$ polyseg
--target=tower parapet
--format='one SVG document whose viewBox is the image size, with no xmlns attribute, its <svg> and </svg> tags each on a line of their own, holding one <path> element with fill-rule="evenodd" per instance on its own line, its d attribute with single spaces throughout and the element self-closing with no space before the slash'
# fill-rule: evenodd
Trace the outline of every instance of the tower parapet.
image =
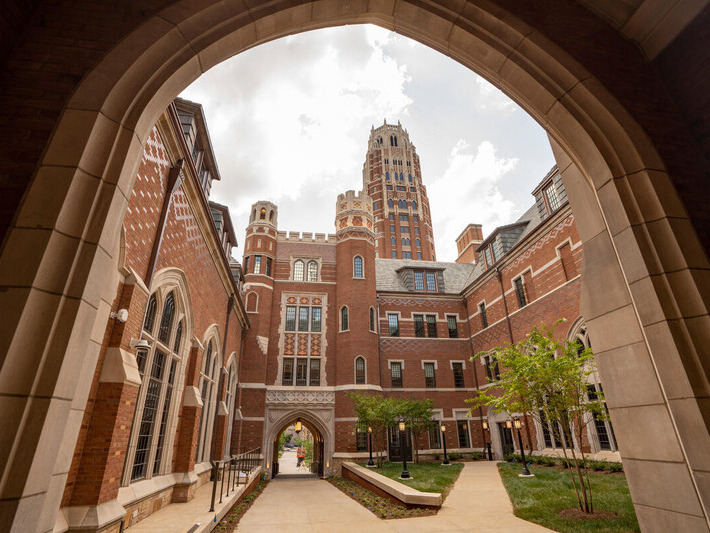
<svg viewBox="0 0 710 533">
<path fill-rule="evenodd" d="M 336 206 L 336 237 L 338 241 L 354 237 L 364 238 L 374 243 L 374 230 L 373 203 L 371 198 L 363 191 L 358 191 L 350 190 L 338 196 Z"/>
</svg>

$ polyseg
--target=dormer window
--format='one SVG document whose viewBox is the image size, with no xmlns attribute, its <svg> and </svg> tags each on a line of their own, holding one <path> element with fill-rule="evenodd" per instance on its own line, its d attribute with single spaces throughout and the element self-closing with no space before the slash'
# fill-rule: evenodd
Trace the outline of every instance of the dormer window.
<svg viewBox="0 0 710 533">
<path fill-rule="evenodd" d="M 436 292 L 438 291 L 437 280 L 437 273 L 432 271 L 413 270 L 414 290 L 419 291 Z"/>
<path fill-rule="evenodd" d="M 550 212 L 553 212 L 560 207 L 559 197 L 558 196 L 554 184 L 549 184 L 543 191 L 546 202 Z"/>
</svg>

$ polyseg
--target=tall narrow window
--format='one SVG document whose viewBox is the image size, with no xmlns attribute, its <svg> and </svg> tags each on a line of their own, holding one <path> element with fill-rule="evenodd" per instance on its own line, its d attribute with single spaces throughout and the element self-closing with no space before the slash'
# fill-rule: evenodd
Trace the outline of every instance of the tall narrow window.
<svg viewBox="0 0 710 533">
<path fill-rule="evenodd" d="M 430 449 L 438 449 L 442 448 L 441 440 L 441 436 L 440 423 L 435 421 L 434 420 L 435 424 L 430 425 L 429 432 L 429 439 Z"/>
<path fill-rule="evenodd" d="M 355 429 L 356 439 L 356 452 L 368 452 L 368 427 L 365 423 L 358 422 Z"/>
<path fill-rule="evenodd" d="M 366 370 L 365 359 L 362 357 L 357 357 L 355 361 L 355 384 L 366 384 Z"/>
<path fill-rule="evenodd" d="M 457 388 L 464 388 L 465 386 L 463 367 L 463 363 L 459 362 L 452 363 L 452 367 L 454 379 L 454 386 Z"/>
<path fill-rule="evenodd" d="M 287 386 L 291 386 L 293 383 L 293 362 L 294 364 L 293 358 L 283 358 L 282 381 L 282 385 Z"/>
<path fill-rule="evenodd" d="M 287 306 L 286 309 L 285 321 L 285 325 L 284 330 L 287 331 L 296 331 L 296 306 Z"/>
<path fill-rule="evenodd" d="M 180 321 L 177 327 L 173 350 L 175 353 L 179 355 L 180 350 L 181 346 L 181 342 L 183 329 L 183 323 L 184 322 Z"/>
<path fill-rule="evenodd" d="M 168 345 L 171 332 L 174 315 L 175 307 L 174 293 L 170 292 L 167 297 L 164 304 L 158 336 L 158 340 L 164 344 Z"/>
<path fill-rule="evenodd" d="M 396 246 L 396 239 L 393 235 L 393 237 L 391 237 L 391 246 Z"/>
<path fill-rule="evenodd" d="M 499 381 L 500 377 L 498 362 L 490 356 L 484 356 L 484 362 L 486 369 L 486 374 L 489 381 Z"/>
<path fill-rule="evenodd" d="M 426 290 L 429 291 L 435 291 L 437 290 L 436 279 L 436 274 L 433 272 L 426 272 Z"/>
<path fill-rule="evenodd" d="M 373 332 L 377 331 L 376 330 L 375 315 L 375 311 L 373 307 L 369 307 L 369 330 Z"/>
<path fill-rule="evenodd" d="M 305 266 L 303 261 L 299 259 L 294 262 L 293 273 L 293 281 L 304 281 L 304 270 Z"/>
<path fill-rule="evenodd" d="M 273 262 L 272 258 L 268 257 L 266 259 L 266 264 L 265 275 L 270 276 L 272 275 L 272 262 Z"/>
<path fill-rule="evenodd" d="M 438 336 L 437 333 L 436 315 L 426 315 L 427 332 L 427 336 L 431 338 L 435 338 Z"/>
<path fill-rule="evenodd" d="M 391 386 L 394 388 L 402 388 L 403 384 L 402 375 L 402 362 L 391 362 L 390 366 L 391 374 Z"/>
<path fill-rule="evenodd" d="M 479 311 L 480 313 L 482 326 L 483 328 L 487 328 L 488 327 L 488 323 L 486 307 L 485 302 L 480 302 L 478 308 L 479 306 Z"/>
<path fill-rule="evenodd" d="M 522 275 L 514 280 L 514 284 L 518 302 L 520 308 L 524 307 L 527 303 L 526 295 Z"/>
<path fill-rule="evenodd" d="M 153 473 L 155 474 L 159 472 L 162 454 L 169 414 L 177 360 L 172 360 L 168 377 L 168 380 L 166 392 L 162 413 L 154 462 Z"/>
<path fill-rule="evenodd" d="M 308 331 L 309 323 L 309 307 L 299 307 L 298 331 Z"/>
<path fill-rule="evenodd" d="M 254 257 L 254 274 L 260 274 L 261 272 L 261 268 L 262 256 L 258 255 Z"/>
<path fill-rule="evenodd" d="M 317 282 L 318 278 L 318 266 L 317 261 L 313 260 L 308 262 L 308 281 L 311 282 Z"/>
<path fill-rule="evenodd" d="M 322 307 L 312 307 L 311 310 L 311 332 L 321 332 L 322 326 L 321 322 L 322 320 L 321 316 L 322 314 Z"/>
<path fill-rule="evenodd" d="M 548 204 L 550 213 L 554 212 L 560 205 L 556 190 L 554 184 L 552 184 L 547 187 L 543 191 Z"/>
<path fill-rule="evenodd" d="M 424 315 L 413 315 L 415 334 L 416 337 L 425 337 Z"/>
<path fill-rule="evenodd" d="M 547 448 L 551 448 L 553 447 L 551 434 L 548 422 L 547 422 L 544 411 L 540 410 L 539 412 L 543 435 L 544 445 Z"/>
<path fill-rule="evenodd" d="M 424 369 L 425 381 L 425 388 L 436 388 L 435 369 L 435 364 L 432 362 L 424 362 L 423 365 Z"/>
<path fill-rule="evenodd" d="M 213 342 L 210 341 L 207 349 L 201 382 L 201 394 L 203 405 L 201 413 L 200 430 L 198 436 L 198 445 L 196 461 L 199 462 L 209 459 L 209 455 L 208 451 L 211 443 L 211 425 L 214 413 L 213 397 L 216 390 L 216 383 L 218 375 L 218 356 L 212 357 L 213 347 Z"/>
<path fill-rule="evenodd" d="M 162 383 L 165 358 L 165 354 L 157 350 L 153 359 L 153 364 L 151 370 L 139 432 L 131 477 L 131 481 L 135 481 L 145 477 L 152 438 L 156 421 Z"/>
<path fill-rule="evenodd" d="M 151 334 L 153 330 L 155 319 L 157 304 L 157 302 L 155 294 L 152 294 L 150 298 L 147 306 L 146 311 L 143 328 L 145 331 Z"/>
<path fill-rule="evenodd" d="M 247 274 L 249 273 L 249 264 L 250 256 L 246 256 L 245 258 L 244 256 L 244 266 L 243 264 L 244 269 L 244 273 Z"/>
<path fill-rule="evenodd" d="M 388 320 L 389 336 L 394 337 L 400 337 L 399 324 L 399 316 L 396 314 L 388 314 L 387 316 Z"/>
<path fill-rule="evenodd" d="M 458 329 L 457 318 L 456 316 L 448 315 L 447 318 L 447 322 L 448 328 L 449 338 L 458 338 Z"/>
<path fill-rule="evenodd" d="M 340 311 L 341 320 L 340 327 L 340 331 L 347 331 L 349 328 L 349 317 L 348 308 L 344 306 L 343 306 Z"/>
<path fill-rule="evenodd" d="M 353 261 L 353 274 L 354 278 L 364 278 L 363 265 L 363 260 L 361 256 L 356 256 Z"/>
<path fill-rule="evenodd" d="M 470 446 L 469 430 L 467 421 L 463 420 L 457 420 L 458 438 L 459 444 L 459 448 L 469 448 Z"/>
<path fill-rule="evenodd" d="M 596 414 L 594 417 L 595 427 L 601 451 L 602 450 L 614 450 L 616 447 L 611 421 L 605 421 Z M 596 401 L 598 398 L 597 391 L 595 385 L 591 384 L 587 386 L 588 392 L 588 397 L 590 401 Z M 607 409 L 605 403 L 603 408 Z"/>
<path fill-rule="evenodd" d="M 309 386 L 320 386 L 320 359 L 310 359 L 310 365 Z"/>
<path fill-rule="evenodd" d="M 307 377 L 308 359 L 304 358 L 298 358 L 296 362 L 296 386 L 307 386 Z"/>
</svg>

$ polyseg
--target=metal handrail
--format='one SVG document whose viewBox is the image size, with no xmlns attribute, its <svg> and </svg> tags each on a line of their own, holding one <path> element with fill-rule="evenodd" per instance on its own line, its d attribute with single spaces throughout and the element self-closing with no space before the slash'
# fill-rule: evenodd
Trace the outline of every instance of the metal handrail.
<svg viewBox="0 0 710 533">
<path fill-rule="evenodd" d="M 248 478 L 255 469 L 258 469 L 261 463 L 261 449 L 258 447 L 240 454 L 231 456 L 230 458 L 222 461 L 217 461 L 211 460 L 212 470 L 211 476 L 213 483 L 211 501 L 209 512 L 214 512 L 217 488 L 217 483 L 220 482 L 220 488 L 219 503 L 222 503 L 225 485 L 225 469 L 227 470 L 226 474 L 227 484 L 226 497 L 239 486 L 243 473 L 244 475 L 244 484 L 248 483 Z"/>
</svg>

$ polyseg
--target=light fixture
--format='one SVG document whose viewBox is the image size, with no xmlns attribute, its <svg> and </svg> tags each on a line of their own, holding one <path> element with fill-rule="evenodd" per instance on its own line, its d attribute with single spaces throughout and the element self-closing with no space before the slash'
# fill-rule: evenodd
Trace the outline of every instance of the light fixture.
<svg viewBox="0 0 710 533">
<path fill-rule="evenodd" d="M 150 348 L 150 345 L 147 340 L 143 339 L 139 339 L 131 338 L 130 342 L 130 346 L 133 348 Z"/>
<path fill-rule="evenodd" d="M 505 424 L 506 428 L 511 429 L 512 427 L 512 421 L 510 420 L 506 420 Z"/>
<path fill-rule="evenodd" d="M 400 419 L 398 424 L 400 432 L 401 431 L 405 431 L 406 427 L 404 419 Z"/>
<path fill-rule="evenodd" d="M 298 433 L 302 430 L 302 425 L 301 420 L 302 419 L 298 418 L 295 424 L 295 432 Z"/>
<path fill-rule="evenodd" d="M 441 427 L 441 432 L 444 433 L 445 433 L 446 429 L 446 425 L 442 423 L 440 427 Z"/>
<path fill-rule="evenodd" d="M 110 313 L 110 317 L 117 320 L 122 323 L 126 322 L 128 318 L 128 313 L 127 309 L 120 309 L 117 311 L 113 311 Z"/>
<path fill-rule="evenodd" d="M 489 426 L 487 421 L 485 419 L 482 423 L 483 430 L 489 430 Z"/>
<path fill-rule="evenodd" d="M 372 433 L 372 427 L 368 426 L 368 433 Z"/>
<path fill-rule="evenodd" d="M 522 424 L 521 420 L 517 417 L 516 416 L 513 420 L 514 427 L 519 430 L 522 426 Z"/>
</svg>

